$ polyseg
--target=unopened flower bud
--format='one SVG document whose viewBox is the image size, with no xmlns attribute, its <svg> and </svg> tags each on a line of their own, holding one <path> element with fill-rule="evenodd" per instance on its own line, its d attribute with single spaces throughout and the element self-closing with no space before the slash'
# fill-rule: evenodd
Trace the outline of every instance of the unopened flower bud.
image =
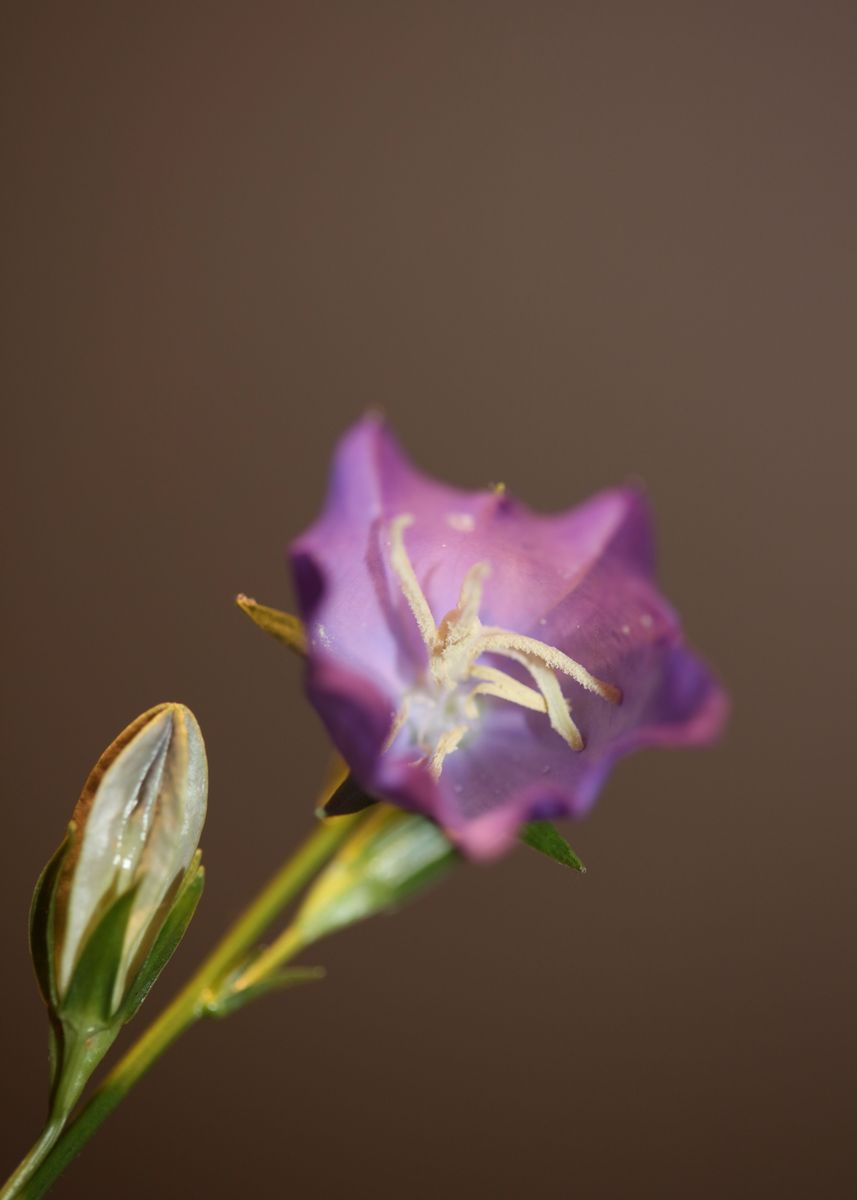
<svg viewBox="0 0 857 1200">
<path fill-rule="evenodd" d="M 207 793 L 207 762 L 201 733 L 192 712 L 180 704 L 161 704 L 138 717 L 107 748 L 92 771 L 75 808 L 66 838 L 46 867 L 35 889 L 30 916 L 30 945 L 38 981 L 50 1015 L 52 1079 L 49 1126 L 55 1137 L 73 1108 L 91 1074 L 109 1048 L 124 1023 L 132 1017 L 180 941 L 202 892 L 203 878 L 197 846 L 205 817 Z"/>
<path fill-rule="evenodd" d="M 41 881 L 34 903 L 32 937 L 34 958 L 47 1002 L 61 1019 L 80 1028 L 129 1018 L 176 945 L 192 913 L 201 885 L 196 850 L 205 817 L 207 792 L 207 763 L 202 735 L 194 715 L 180 703 L 158 705 L 133 721 L 102 755 L 88 779 L 74 811 L 68 839 Z M 166 936 L 172 945 L 157 945 Z"/>
</svg>

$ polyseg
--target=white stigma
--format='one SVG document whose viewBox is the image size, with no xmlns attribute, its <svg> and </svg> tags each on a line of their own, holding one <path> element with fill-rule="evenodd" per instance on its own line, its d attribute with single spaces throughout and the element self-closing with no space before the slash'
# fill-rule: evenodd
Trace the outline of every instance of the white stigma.
<svg viewBox="0 0 857 1200">
<path fill-rule="evenodd" d="M 583 737 L 571 716 L 570 705 L 561 688 L 555 672 L 564 674 L 610 703 L 620 703 L 621 690 L 596 678 L 577 662 L 553 646 L 512 631 L 482 625 L 479 615 L 485 581 L 491 572 L 487 562 L 475 562 L 465 574 L 456 606 L 437 625 L 412 565 L 404 541 L 404 530 L 414 523 L 413 515 L 401 514 L 390 523 L 390 562 L 429 654 L 427 675 L 404 699 L 388 738 L 388 748 L 407 724 L 410 729 L 434 778 L 440 776 L 446 756 L 455 751 L 479 714 L 476 697 L 491 696 L 546 715 L 551 726 L 575 752 L 584 749 Z M 509 659 L 523 667 L 533 680 L 532 688 L 500 669 L 478 661 L 488 653 Z"/>
</svg>

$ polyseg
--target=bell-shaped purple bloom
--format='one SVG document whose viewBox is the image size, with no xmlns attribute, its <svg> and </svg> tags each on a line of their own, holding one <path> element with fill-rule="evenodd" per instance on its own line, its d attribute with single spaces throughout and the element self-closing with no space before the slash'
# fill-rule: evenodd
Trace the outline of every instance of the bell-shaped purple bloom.
<svg viewBox="0 0 857 1200">
<path fill-rule="evenodd" d="M 301 612 L 308 634 L 308 692 L 336 745 L 365 791 L 435 819 L 461 848 L 474 857 L 490 857 L 507 849 L 526 820 L 586 813 L 615 759 L 642 746 L 703 744 L 718 735 L 728 708 L 723 690 L 684 642 L 678 619 L 653 582 L 652 527 L 644 497 L 634 489 L 608 490 L 562 515 L 536 515 L 501 489 L 473 492 L 457 490 L 415 471 L 379 418 L 366 417 L 344 437 L 336 453 L 328 499 L 320 519 L 290 547 Z"/>
</svg>

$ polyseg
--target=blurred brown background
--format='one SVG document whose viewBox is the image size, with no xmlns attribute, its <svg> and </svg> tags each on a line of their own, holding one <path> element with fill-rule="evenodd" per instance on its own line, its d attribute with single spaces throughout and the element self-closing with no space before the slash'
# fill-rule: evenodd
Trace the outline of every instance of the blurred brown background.
<svg viewBox="0 0 857 1200">
<path fill-rule="evenodd" d="M 401 915 L 356 928 L 306 958 L 329 966 L 329 979 L 192 1032 L 153 1071 L 57 1187 L 57 1196 L 660 1197 L 851 1196 L 854 1185 L 855 956 L 854 588 L 855 7 L 845 4 L 135 3 L 3 5 L 4 464 L 2 964 L 2 1168 L 10 1168 L 40 1127 L 45 1091 L 45 1024 L 27 959 L 28 894 L 98 753 L 127 720 L 157 700 L 182 699 L 196 710 L 208 739 L 213 783 L 205 838 L 208 892 L 184 947 L 137 1021 L 154 1014 L 246 898 L 306 831 L 326 745 L 291 660 L 231 607 L 237 590 L 289 606 L 283 547 L 316 513 L 334 437 L 367 406 L 383 406 L 418 463 L 467 487 L 501 479 L 539 508 L 561 508 L 631 474 L 646 479 L 659 514 L 664 585 L 735 696 L 730 736 L 716 751 L 643 755 L 618 769 L 592 818 L 568 833 L 590 869 L 581 880 L 523 850 L 490 870 L 467 869 Z"/>
</svg>

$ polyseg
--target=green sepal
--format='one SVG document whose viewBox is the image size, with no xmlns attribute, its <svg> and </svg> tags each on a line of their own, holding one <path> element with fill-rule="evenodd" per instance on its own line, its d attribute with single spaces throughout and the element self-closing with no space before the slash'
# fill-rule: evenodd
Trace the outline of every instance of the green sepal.
<svg viewBox="0 0 857 1200">
<path fill-rule="evenodd" d="M 123 962 L 125 937 L 137 890 L 136 886 L 117 898 L 106 911 L 94 929 L 87 937 L 74 969 L 68 988 L 59 1005 L 59 1013 L 62 1021 L 81 1029 L 105 1028 L 119 1023 L 113 1011 L 113 993 L 118 973 Z"/>
<path fill-rule="evenodd" d="M 521 842 L 549 857 L 559 864 L 573 869 L 581 873 L 586 873 L 586 867 L 552 823 L 545 820 L 529 822 L 522 829 L 519 835 Z"/>
<path fill-rule="evenodd" d="M 134 977 L 115 1019 L 124 1023 L 134 1016 L 178 946 L 193 916 L 203 892 L 205 873 L 201 865 L 201 851 L 197 850 L 185 875 L 162 927 L 139 970 Z"/>
<path fill-rule="evenodd" d="M 355 814 L 377 803 L 377 799 L 365 792 L 349 773 L 344 778 L 327 801 L 318 811 L 321 818 Z"/>
<path fill-rule="evenodd" d="M 60 1065 L 62 1048 L 61 1025 L 57 1018 L 52 1013 L 49 1024 L 49 1043 L 48 1047 L 49 1069 L 49 1077 L 52 1089 L 55 1083 Z"/>
<path fill-rule="evenodd" d="M 307 655 L 307 642 L 306 635 L 302 622 L 293 615 L 258 603 L 253 599 L 240 593 L 235 600 L 237 605 L 258 627 L 278 641 L 302 656 Z"/>
<path fill-rule="evenodd" d="M 206 1015 L 219 1019 L 229 1016 L 247 1004 L 267 994 L 323 979 L 326 971 L 321 967 L 284 967 L 245 987 L 235 987 L 241 976 L 252 964 L 252 958 L 247 961 L 224 982 L 216 997 L 207 1000 L 205 1006 Z"/>
<path fill-rule="evenodd" d="M 29 916 L 29 934 L 31 955 L 40 991 L 46 1005 L 53 1011 L 57 1006 L 54 942 L 54 924 L 56 893 L 62 867 L 73 843 L 76 827 L 75 822 L 70 822 L 65 839 L 48 862 L 38 879 L 32 898 Z"/>
<path fill-rule="evenodd" d="M 456 850 L 437 826 L 423 817 L 381 804 L 346 843 L 313 885 L 295 919 L 293 927 L 304 945 L 376 913 L 395 908 L 413 893 L 425 887 L 460 860 Z"/>
</svg>

